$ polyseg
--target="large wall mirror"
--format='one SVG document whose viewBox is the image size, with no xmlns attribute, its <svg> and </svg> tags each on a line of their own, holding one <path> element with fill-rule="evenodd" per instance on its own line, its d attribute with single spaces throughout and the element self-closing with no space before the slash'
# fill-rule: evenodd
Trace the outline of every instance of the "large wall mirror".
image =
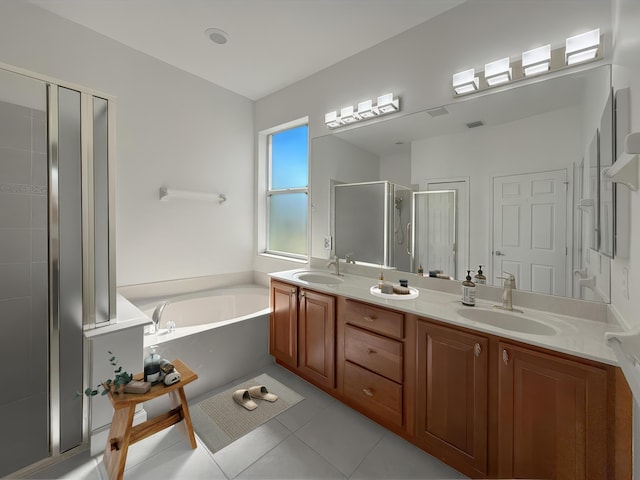
<svg viewBox="0 0 640 480">
<path fill-rule="evenodd" d="M 416 192 L 453 191 L 456 201 L 442 203 L 450 211 L 441 213 L 435 207 L 415 209 L 410 221 L 396 226 L 405 230 L 401 235 L 392 229 L 387 242 L 403 241 L 396 251 L 405 253 L 391 267 L 415 273 L 421 263 L 425 272 L 431 271 L 435 250 L 439 249 L 438 261 L 454 252 L 454 258 L 437 266 L 450 265 L 445 274 L 456 280 L 463 278 L 467 269 L 477 270 L 481 264 L 490 284 L 501 285 L 499 278 L 505 271 L 516 275 L 518 288 L 535 292 L 608 302 L 610 293 L 610 258 L 612 250 L 613 221 L 611 204 L 599 205 L 601 184 L 591 180 L 590 164 L 594 138 L 598 138 L 598 160 L 612 158 L 612 137 L 611 67 L 604 65 L 564 75 L 544 78 L 500 91 L 470 96 L 450 104 L 420 112 L 336 130 L 330 134 L 312 139 L 311 161 L 312 257 L 327 258 L 332 252 L 325 249 L 327 237 L 335 238 L 334 188 L 337 184 L 388 181 L 410 188 L 419 202 L 428 197 Z M 359 261 L 357 248 L 349 246 L 350 260 Z M 455 235 L 436 231 L 439 225 L 446 225 Z M 441 242 L 448 237 L 453 242 L 450 248 Z M 606 220 L 603 230 L 598 223 L 600 216 Z M 586 279 L 597 279 L 597 289 Z M 602 239 L 601 229 L 611 236 Z M 603 198 L 611 198 L 607 190 Z"/>
</svg>

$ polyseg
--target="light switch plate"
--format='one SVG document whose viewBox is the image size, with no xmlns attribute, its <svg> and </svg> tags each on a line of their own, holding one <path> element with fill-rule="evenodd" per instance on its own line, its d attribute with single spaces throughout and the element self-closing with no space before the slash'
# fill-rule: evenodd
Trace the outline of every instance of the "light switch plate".
<svg viewBox="0 0 640 480">
<path fill-rule="evenodd" d="M 332 248 L 332 237 L 330 236 L 326 236 L 328 237 L 324 237 L 324 249 L 327 250 L 331 250 Z"/>
</svg>

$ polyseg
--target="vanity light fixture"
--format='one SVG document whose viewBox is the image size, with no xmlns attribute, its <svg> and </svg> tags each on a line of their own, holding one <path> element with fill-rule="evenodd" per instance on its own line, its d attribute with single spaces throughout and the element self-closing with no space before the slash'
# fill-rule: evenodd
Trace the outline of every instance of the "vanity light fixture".
<svg viewBox="0 0 640 480">
<path fill-rule="evenodd" d="M 484 74 L 487 85 L 492 86 L 504 83 L 510 81 L 512 77 L 512 70 L 510 66 L 510 61 L 509 56 L 486 64 Z"/>
<path fill-rule="evenodd" d="M 325 115 L 325 124 L 330 128 L 336 128 L 341 126 L 345 124 L 340 120 L 340 119 L 337 114 L 337 111 L 333 111 L 326 114 Z"/>
<path fill-rule="evenodd" d="M 594 59 L 597 56 L 600 43 L 600 29 L 596 29 L 566 39 L 565 58 L 566 65 L 571 65 Z"/>
<path fill-rule="evenodd" d="M 357 114 L 363 119 L 371 118 L 379 114 L 377 107 L 375 108 L 371 99 L 358 103 L 358 109 Z"/>
<path fill-rule="evenodd" d="M 354 106 L 349 106 L 341 109 L 340 119 L 344 124 L 348 124 L 353 123 L 361 119 L 360 115 L 354 111 Z"/>
<path fill-rule="evenodd" d="M 523 73 L 525 77 L 531 76 L 549 71 L 551 58 L 551 45 L 547 43 L 547 45 L 523 52 L 522 57 L 522 63 Z"/>
<path fill-rule="evenodd" d="M 341 108 L 339 116 L 337 111 L 330 112 L 325 114 L 325 124 L 330 128 L 336 128 L 364 120 L 398 111 L 400 109 L 399 98 L 394 96 L 392 92 L 384 95 L 379 96 L 375 106 L 372 100 L 366 100 L 359 103 L 356 111 L 353 105 Z"/>
<path fill-rule="evenodd" d="M 453 74 L 453 83 L 454 97 L 471 94 L 508 83 L 518 82 L 527 79 L 532 76 L 555 72 L 572 66 L 602 59 L 603 55 L 602 39 L 599 28 L 566 39 L 565 45 L 554 49 L 549 44 L 523 52 L 521 58 L 513 61 L 507 57 L 485 64 L 484 72 L 479 72 L 477 77 L 474 68 Z"/>
<path fill-rule="evenodd" d="M 472 68 L 458 73 L 454 74 L 452 78 L 453 88 L 458 95 L 468 93 L 479 89 L 479 81 L 478 77 L 475 77 L 475 69 Z"/>
<path fill-rule="evenodd" d="M 379 112 L 383 114 L 390 113 L 399 109 L 399 98 L 393 98 L 393 93 L 388 93 L 378 97 L 377 102 L 377 108 Z"/>
</svg>

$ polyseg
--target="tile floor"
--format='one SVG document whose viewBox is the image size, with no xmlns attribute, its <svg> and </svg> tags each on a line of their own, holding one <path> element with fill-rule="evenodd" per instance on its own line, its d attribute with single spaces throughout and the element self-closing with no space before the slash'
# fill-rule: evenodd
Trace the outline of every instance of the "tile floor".
<svg viewBox="0 0 640 480">
<path fill-rule="evenodd" d="M 266 373 L 301 394 L 305 399 L 220 451 L 212 454 L 198 438 L 198 449 L 192 450 L 176 426 L 169 428 L 130 447 L 124 480 L 195 479 L 452 479 L 468 478 L 279 366 L 274 364 L 245 378 L 250 379 L 260 373 Z M 108 480 L 101 456 L 90 458 L 86 452 L 31 477 L 39 479 L 60 478 L 96 480 Z M 216 390 L 212 394 L 224 390 L 246 379 L 242 378 Z M 194 404 L 202 399 L 194 399 L 189 403 Z"/>
</svg>

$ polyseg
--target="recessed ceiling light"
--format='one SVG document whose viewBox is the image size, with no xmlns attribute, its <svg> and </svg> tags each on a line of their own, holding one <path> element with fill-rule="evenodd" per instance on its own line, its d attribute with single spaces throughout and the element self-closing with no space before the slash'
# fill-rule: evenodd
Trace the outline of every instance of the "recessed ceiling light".
<svg viewBox="0 0 640 480">
<path fill-rule="evenodd" d="M 224 45 L 228 42 L 229 36 L 226 32 L 220 29 L 216 28 L 209 28 L 205 30 L 205 33 L 212 42 L 220 45 Z"/>
</svg>

